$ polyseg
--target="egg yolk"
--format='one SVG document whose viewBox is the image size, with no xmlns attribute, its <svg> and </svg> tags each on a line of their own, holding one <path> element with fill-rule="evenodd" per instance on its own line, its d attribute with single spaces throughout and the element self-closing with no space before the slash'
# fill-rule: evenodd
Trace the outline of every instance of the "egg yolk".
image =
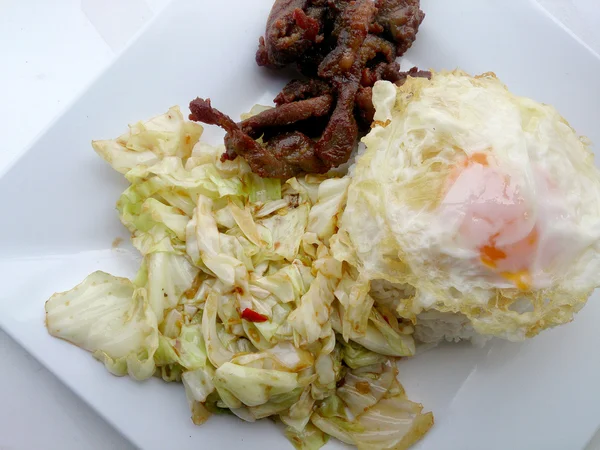
<svg viewBox="0 0 600 450">
<path fill-rule="evenodd" d="M 538 231 L 529 206 L 522 195 L 518 185 L 512 177 L 491 164 L 485 153 L 475 153 L 453 169 L 448 178 L 448 186 L 443 204 L 457 211 L 462 218 L 459 230 L 459 241 L 468 247 L 478 251 L 480 262 L 486 267 L 510 281 L 520 289 L 527 290 L 531 284 L 530 268 L 537 250 L 538 240 Z"/>
</svg>

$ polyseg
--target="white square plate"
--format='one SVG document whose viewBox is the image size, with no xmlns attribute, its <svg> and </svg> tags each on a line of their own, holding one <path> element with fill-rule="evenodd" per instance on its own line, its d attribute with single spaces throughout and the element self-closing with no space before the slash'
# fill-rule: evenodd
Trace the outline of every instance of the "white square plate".
<svg viewBox="0 0 600 450">
<path fill-rule="evenodd" d="M 111 249 L 115 237 L 128 238 L 113 207 L 126 182 L 92 152 L 89 140 L 117 136 L 127 124 L 161 113 L 174 103 L 185 107 L 194 96 L 210 96 L 218 107 L 235 116 L 256 103 L 269 103 L 287 78 L 256 66 L 254 58 L 258 37 L 262 34 L 272 0 L 236 0 L 220 1 L 182 0 L 174 2 L 19 160 L 0 180 L 0 203 L 4 210 L 0 236 L 0 325 L 135 444 L 144 449 L 230 448 L 261 449 L 292 448 L 269 421 L 249 425 L 231 417 L 214 417 L 202 428 L 192 425 L 182 386 L 154 380 L 142 383 L 112 376 L 88 354 L 45 333 L 43 303 L 54 292 L 68 289 L 98 268 L 122 276 L 133 275 L 139 260 L 132 248 Z M 600 358 L 600 334 L 595 330 L 600 319 L 600 304 L 597 293 L 573 323 L 556 329 L 520 345 L 495 340 L 483 350 L 464 345 L 444 346 L 401 364 L 400 377 L 410 396 L 435 412 L 436 426 L 415 449 L 485 449 L 548 450 L 583 449 L 600 423 Z M 600 143 L 600 58 L 555 23 L 533 0 L 422 0 L 422 9 L 428 14 L 413 48 L 406 54 L 411 64 L 438 69 L 459 67 L 471 73 L 494 71 L 516 93 L 555 105 L 579 132 Z M 203 138 L 216 143 L 221 135 L 210 127 Z"/>
</svg>

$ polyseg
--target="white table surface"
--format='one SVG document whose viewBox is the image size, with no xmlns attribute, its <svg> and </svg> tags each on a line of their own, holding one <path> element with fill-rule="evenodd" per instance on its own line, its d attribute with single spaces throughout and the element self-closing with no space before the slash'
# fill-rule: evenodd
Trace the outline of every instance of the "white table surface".
<svg viewBox="0 0 600 450">
<path fill-rule="evenodd" d="M 138 31 L 154 17 L 171 0 L 0 0 L 0 134 L 0 173 L 44 130 L 113 59 Z M 0 330 L 0 449 L 28 450 L 35 449 L 85 450 L 90 449 L 130 449 L 135 448 L 114 430 L 90 408 L 5 334 Z M 547 10 L 597 53 L 600 53 L 600 3 L 596 0 L 538 0 Z M 589 450 L 600 450 L 600 433 L 588 445 Z"/>
</svg>

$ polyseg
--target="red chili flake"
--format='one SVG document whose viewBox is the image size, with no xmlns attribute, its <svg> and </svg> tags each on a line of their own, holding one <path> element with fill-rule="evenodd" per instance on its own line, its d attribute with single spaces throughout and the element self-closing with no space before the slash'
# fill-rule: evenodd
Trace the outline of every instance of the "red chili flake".
<svg viewBox="0 0 600 450">
<path fill-rule="evenodd" d="M 390 325 L 390 321 L 388 317 L 384 315 L 383 317 L 385 321 L 386 321 L 388 325 Z"/>
<path fill-rule="evenodd" d="M 244 319 L 251 322 L 265 322 L 269 320 L 268 317 L 253 310 L 249 308 L 247 308 L 242 312 L 241 316 L 243 320 Z"/>
</svg>

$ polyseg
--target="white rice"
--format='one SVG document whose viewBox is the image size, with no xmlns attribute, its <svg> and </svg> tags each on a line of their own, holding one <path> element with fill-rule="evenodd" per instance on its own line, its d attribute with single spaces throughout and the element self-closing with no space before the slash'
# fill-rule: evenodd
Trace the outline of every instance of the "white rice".
<svg viewBox="0 0 600 450">
<path fill-rule="evenodd" d="M 475 331 L 467 317 L 460 313 L 441 312 L 434 310 L 427 310 L 417 315 L 414 337 L 417 342 L 425 347 L 435 346 L 443 341 L 456 342 L 467 339 L 477 346 L 482 346 L 492 337 L 481 335 Z M 374 280 L 371 284 L 370 294 L 377 304 L 385 305 L 395 311 L 400 303 L 404 300 L 414 296 L 415 292 L 414 287 L 408 284 L 393 284 L 384 280 Z"/>
</svg>

